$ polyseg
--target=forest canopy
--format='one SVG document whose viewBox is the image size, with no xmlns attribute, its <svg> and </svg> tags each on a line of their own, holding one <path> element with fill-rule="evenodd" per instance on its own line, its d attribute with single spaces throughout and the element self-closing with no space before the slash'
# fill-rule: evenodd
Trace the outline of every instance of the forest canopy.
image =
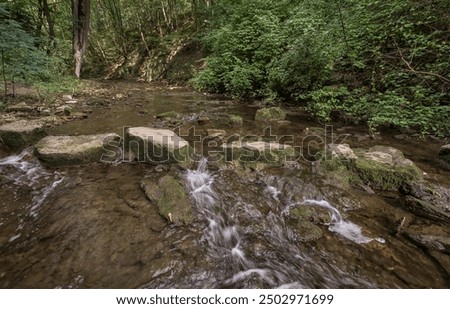
<svg viewBox="0 0 450 309">
<path fill-rule="evenodd" d="M 117 78 L 134 77 L 148 81 L 166 79 L 172 82 L 188 81 L 200 91 L 226 94 L 243 101 L 264 100 L 268 105 L 287 104 L 302 107 L 317 119 L 326 122 L 339 118 L 353 124 L 366 123 L 373 132 L 383 126 L 416 130 L 423 134 L 448 135 L 450 131 L 450 106 L 449 102 L 450 78 L 450 2 L 446 0 L 395 0 L 391 1 L 347 0 L 304 0 L 300 1 L 232 0 L 79 0 L 65 1 L 43 0 L 0 0 L 0 40 L 2 87 L 6 89 L 7 82 L 22 81 L 33 82 L 62 80 L 54 76 L 70 76 L 74 74 L 75 60 L 74 27 L 82 25 L 86 35 L 81 65 L 77 74 L 84 78 L 95 77 Z M 201 46 L 202 52 L 179 58 L 182 74 L 170 75 L 173 61 L 190 46 Z M 75 6 L 89 8 L 86 21 L 74 13 Z"/>
</svg>

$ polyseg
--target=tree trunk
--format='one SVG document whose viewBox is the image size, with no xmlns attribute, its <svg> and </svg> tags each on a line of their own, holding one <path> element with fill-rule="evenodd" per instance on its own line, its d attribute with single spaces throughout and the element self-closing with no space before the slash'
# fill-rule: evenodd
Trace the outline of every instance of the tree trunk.
<svg viewBox="0 0 450 309">
<path fill-rule="evenodd" d="M 72 0 L 73 29 L 73 44 L 74 66 L 74 73 L 76 77 L 80 78 L 82 69 L 84 55 L 86 51 L 88 42 L 89 25 L 90 15 L 90 0 Z"/>
<path fill-rule="evenodd" d="M 48 26 L 49 37 L 51 44 L 53 44 L 55 40 L 55 36 L 54 21 L 53 17 L 51 14 L 49 6 L 47 0 L 43 0 L 42 2 L 43 8 L 43 13 L 46 19 Z"/>
<path fill-rule="evenodd" d="M 5 66 L 4 51 L 5 50 L 1 49 L 1 60 L 2 70 L 2 74 L 4 85 L 4 99 L 6 102 L 7 92 L 7 84 L 6 75 Z"/>
</svg>

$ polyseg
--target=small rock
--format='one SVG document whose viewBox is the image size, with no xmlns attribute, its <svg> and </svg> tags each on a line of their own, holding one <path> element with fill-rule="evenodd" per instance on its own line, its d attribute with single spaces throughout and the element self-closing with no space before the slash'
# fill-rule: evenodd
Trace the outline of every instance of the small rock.
<svg viewBox="0 0 450 309">
<path fill-rule="evenodd" d="M 84 119 L 88 118 L 88 114 L 81 112 L 73 112 L 75 113 L 71 113 L 70 116 L 71 119 Z"/>
<path fill-rule="evenodd" d="M 40 110 L 42 111 L 40 112 L 42 116 L 50 116 L 51 114 L 51 113 L 50 109 L 42 109 L 44 110 Z"/>
<path fill-rule="evenodd" d="M 207 129 L 207 136 L 213 136 L 224 137 L 226 136 L 226 132 L 225 130 L 215 129 Z"/>
<path fill-rule="evenodd" d="M 71 114 L 72 110 L 72 108 L 66 105 L 62 106 L 60 106 L 56 108 L 55 115 L 60 115 L 69 116 Z"/>
<path fill-rule="evenodd" d="M 226 134 L 226 131 L 224 130 L 212 129 L 208 129 L 207 132 L 207 136 L 203 139 L 206 141 L 216 140 L 217 141 L 222 141 Z"/>
<path fill-rule="evenodd" d="M 73 100 L 73 96 L 71 95 L 65 94 L 67 95 L 63 95 L 61 99 L 64 101 L 69 101 Z"/>
<path fill-rule="evenodd" d="M 205 116 L 202 116 L 198 118 L 197 121 L 200 124 L 205 124 L 209 122 L 210 121 L 209 117 Z"/>
<path fill-rule="evenodd" d="M 159 165 L 155 167 L 155 171 L 158 172 L 162 172 L 166 170 L 166 167 L 163 165 Z"/>
<path fill-rule="evenodd" d="M 239 141 L 241 137 L 238 133 L 235 133 L 231 135 L 226 139 L 226 143 L 232 143 L 236 141 Z"/>
<path fill-rule="evenodd" d="M 143 180 L 140 184 L 148 199 L 154 203 L 157 203 L 160 215 L 168 221 L 176 225 L 187 225 L 192 223 L 194 218 L 192 210 L 193 206 L 184 188 L 177 179 L 172 176 L 165 176 L 160 179 L 157 185 L 147 180 Z"/>
</svg>

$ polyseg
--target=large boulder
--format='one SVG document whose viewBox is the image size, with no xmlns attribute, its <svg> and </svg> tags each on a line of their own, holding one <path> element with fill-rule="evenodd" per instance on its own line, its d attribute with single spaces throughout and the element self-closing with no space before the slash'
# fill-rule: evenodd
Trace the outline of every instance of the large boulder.
<svg viewBox="0 0 450 309">
<path fill-rule="evenodd" d="M 352 170 L 356 172 L 363 182 L 368 184 L 374 188 L 386 190 L 396 190 L 402 185 L 416 181 L 421 180 L 422 176 L 422 173 L 419 168 L 415 166 L 411 160 L 404 158 L 403 153 L 399 150 L 395 148 L 387 146 L 376 146 L 371 148 L 366 152 L 360 153 L 360 156 L 355 160 L 353 165 L 351 166 Z"/>
<path fill-rule="evenodd" d="M 392 147 L 384 146 L 376 146 L 366 150 L 361 149 L 354 151 L 347 145 L 327 145 L 327 152 L 332 154 L 325 157 L 320 163 L 320 168 L 326 175 L 337 179 L 336 183 L 343 184 L 347 183 L 367 185 L 374 189 L 391 190 L 397 190 L 402 186 L 422 179 L 422 171 L 414 165 L 412 161 L 406 159 L 401 151 Z"/>
<path fill-rule="evenodd" d="M 141 181 L 141 186 L 145 193 L 148 199 L 158 206 L 160 215 L 168 221 L 176 225 L 186 225 L 191 224 L 194 218 L 193 213 L 193 205 L 181 183 L 175 177 L 167 175 L 160 179 L 157 185 L 151 181 L 145 180 Z"/>
<path fill-rule="evenodd" d="M 447 162 L 448 163 L 450 163 L 450 144 L 449 144 L 442 146 L 440 150 L 439 155 L 440 159 L 441 159 Z"/>
<path fill-rule="evenodd" d="M 120 135 L 110 133 L 110 134 L 91 135 L 71 136 L 48 136 L 44 138 L 35 145 L 35 154 L 46 166 L 59 166 L 77 164 L 85 164 L 97 162 L 113 162 L 116 158 L 116 153 L 112 149 L 120 149 Z"/>
<path fill-rule="evenodd" d="M 264 108 L 257 110 L 255 117 L 256 122 L 257 121 L 278 121 L 285 120 L 286 116 L 286 112 L 284 112 L 281 108 L 277 107 L 271 107 L 269 108 Z"/>
<path fill-rule="evenodd" d="M 166 164 L 177 163 L 183 166 L 190 164 L 192 160 L 191 156 L 192 150 L 188 142 L 170 130 L 164 129 L 158 129 L 146 127 L 135 127 L 126 129 L 124 145 L 125 149 L 132 153 L 139 162 L 145 162 L 158 165 L 161 164 Z"/>
<path fill-rule="evenodd" d="M 34 121 L 20 120 L 0 126 L 0 138 L 6 146 L 8 146 L 12 150 L 18 150 L 27 146 L 29 146 L 41 139 L 46 135 L 44 128 L 46 128 L 42 122 Z"/>
</svg>

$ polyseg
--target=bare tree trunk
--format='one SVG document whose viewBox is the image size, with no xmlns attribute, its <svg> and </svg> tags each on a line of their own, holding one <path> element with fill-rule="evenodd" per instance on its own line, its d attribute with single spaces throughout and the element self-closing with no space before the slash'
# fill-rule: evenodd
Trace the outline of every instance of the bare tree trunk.
<svg viewBox="0 0 450 309">
<path fill-rule="evenodd" d="M 43 8 L 43 12 L 47 22 L 48 26 L 49 38 L 51 43 L 53 44 L 55 39 L 55 35 L 54 22 L 53 16 L 51 14 L 49 6 L 47 0 L 43 0 L 42 2 Z"/>
<path fill-rule="evenodd" d="M 7 94 L 7 84 L 6 75 L 5 66 L 4 51 L 5 50 L 1 49 L 1 59 L 2 71 L 4 86 L 4 99 L 6 102 Z"/>
<path fill-rule="evenodd" d="M 76 77 L 80 78 L 83 62 L 84 55 L 86 51 L 88 43 L 89 24 L 90 16 L 90 0 L 72 0 L 73 29 L 73 43 L 74 65 L 74 73 Z"/>
<path fill-rule="evenodd" d="M 56 46 L 55 35 L 54 20 L 47 0 L 38 0 L 38 18 L 37 35 L 40 36 L 42 31 L 42 28 L 44 24 L 44 18 L 45 20 L 48 28 L 47 28 L 49 40 L 49 46 L 47 50 L 47 54 L 50 54 L 51 50 L 51 48 Z"/>
</svg>

